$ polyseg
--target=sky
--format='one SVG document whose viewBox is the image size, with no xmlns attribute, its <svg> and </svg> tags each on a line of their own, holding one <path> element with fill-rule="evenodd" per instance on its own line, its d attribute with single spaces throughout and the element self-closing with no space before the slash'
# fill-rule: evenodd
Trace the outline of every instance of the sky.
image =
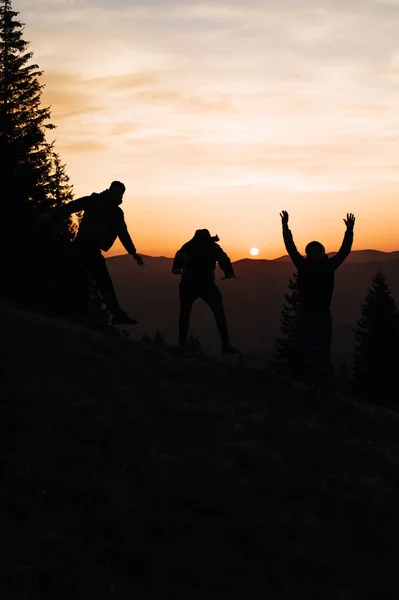
<svg viewBox="0 0 399 600">
<path fill-rule="evenodd" d="M 24 36 L 43 74 L 43 104 L 51 106 L 52 123 L 57 127 L 51 134 L 74 188 L 75 198 L 106 189 L 114 178 L 123 181 L 127 187 L 122 208 L 137 250 L 143 254 L 171 256 L 200 227 L 220 236 L 220 244 L 233 260 L 249 256 L 250 247 L 260 248 L 258 258 L 272 259 L 285 254 L 281 233 L 280 210 L 287 210 L 297 247 L 302 253 L 307 242 L 318 238 L 330 252 L 339 248 L 345 229 L 343 219 L 349 211 L 356 215 L 354 249 L 399 250 L 399 41 L 399 0 L 33 0 L 13 0 L 13 7 L 25 25 Z M 107 255 L 125 253 L 118 241 Z"/>
</svg>

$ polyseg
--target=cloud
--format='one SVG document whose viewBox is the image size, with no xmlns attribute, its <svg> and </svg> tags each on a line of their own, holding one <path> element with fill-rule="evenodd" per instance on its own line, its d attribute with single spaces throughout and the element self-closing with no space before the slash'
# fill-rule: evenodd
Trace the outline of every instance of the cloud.
<svg viewBox="0 0 399 600">
<path fill-rule="evenodd" d="M 393 107 L 388 106 L 384 105 L 372 104 L 367 105 L 357 104 L 352 104 L 354 105 L 349 105 L 344 108 L 348 112 L 360 115 L 365 115 L 369 116 L 385 114 L 393 112 Z"/>
<path fill-rule="evenodd" d="M 122 122 L 117 122 L 109 127 L 109 131 L 110 135 L 115 136 L 127 135 L 134 134 L 141 131 L 141 127 L 139 123 L 133 123 L 129 121 L 120 121 Z"/>
<path fill-rule="evenodd" d="M 134 189 L 155 204 L 155 212 L 164 210 L 163 203 L 166 196 L 171 211 L 190 205 L 189 198 L 200 198 L 211 218 L 219 211 L 215 198 L 241 206 L 242 197 L 248 195 L 250 205 L 265 210 L 277 195 L 300 193 L 303 207 L 312 206 L 316 195 L 336 193 L 335 204 L 360 188 L 397 187 L 399 176 L 396 164 L 399 123 L 399 57 L 396 38 L 399 25 L 399 0 L 280 0 L 276 3 L 263 0 L 203 0 L 183 2 L 176 0 L 87 0 L 78 2 L 63 0 L 15 0 L 15 10 L 20 10 L 35 59 L 44 71 L 44 104 L 51 104 L 57 137 L 75 187 L 96 187 L 98 176 L 134 180 Z"/>
<path fill-rule="evenodd" d="M 90 87 L 97 90 L 106 89 L 121 91 L 127 91 L 150 87 L 159 82 L 159 73 L 146 72 L 130 73 L 128 72 L 123 74 L 110 75 L 103 77 L 96 77 L 89 80 Z"/>
<path fill-rule="evenodd" d="M 100 98 L 93 93 L 78 74 L 72 72 L 62 71 L 55 71 L 50 69 L 45 72 L 44 77 L 45 86 L 43 94 L 43 103 L 51 105 L 54 115 L 58 121 L 84 115 L 92 115 L 103 109 Z"/>
<path fill-rule="evenodd" d="M 155 90 L 144 92 L 140 92 L 137 96 L 137 100 L 148 103 L 167 104 L 172 104 L 175 108 L 180 109 L 197 112 L 222 112 L 224 113 L 231 110 L 231 103 L 225 100 L 215 100 L 202 98 L 198 96 L 194 96 L 186 93 L 174 90 L 163 90 L 159 91 Z"/>
<path fill-rule="evenodd" d="M 68 152 L 79 154 L 85 153 L 86 154 L 90 154 L 94 152 L 98 152 L 103 150 L 106 148 L 106 144 L 100 142 L 95 140 L 84 139 L 80 139 L 75 137 L 73 141 L 69 143 L 61 141 L 58 145 L 63 152 Z"/>
</svg>

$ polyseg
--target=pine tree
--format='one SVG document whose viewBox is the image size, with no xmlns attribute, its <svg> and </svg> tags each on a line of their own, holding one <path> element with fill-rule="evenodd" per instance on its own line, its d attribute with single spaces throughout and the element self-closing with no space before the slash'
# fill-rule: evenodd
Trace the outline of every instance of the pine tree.
<svg viewBox="0 0 399 600">
<path fill-rule="evenodd" d="M 299 296 L 298 275 L 295 271 L 289 281 L 289 291 L 285 296 L 285 301 L 281 314 L 280 335 L 274 342 L 275 353 L 272 359 L 272 366 L 278 372 L 287 376 L 295 376 L 298 372 L 300 361 L 300 333 L 299 310 Z"/>
<path fill-rule="evenodd" d="M 353 376 L 355 388 L 360 397 L 389 406 L 398 405 L 397 395 L 397 366 L 399 362 L 399 315 L 397 306 L 386 277 L 380 270 L 372 279 L 372 284 L 367 293 L 361 308 L 361 316 L 357 323 L 355 331 L 355 341 Z"/>
<path fill-rule="evenodd" d="M 158 327 L 153 336 L 152 343 L 155 347 L 162 349 L 163 349 L 167 348 L 167 344 L 159 328 Z"/>
<path fill-rule="evenodd" d="M 50 161 L 50 167 L 49 182 L 47 188 L 47 192 L 46 201 L 42 205 L 45 210 L 61 205 L 72 200 L 74 196 L 73 191 L 73 187 L 70 183 L 70 179 L 66 172 L 66 165 L 62 163 L 59 155 L 54 150 L 51 146 L 51 153 L 49 157 Z M 67 241 L 72 241 L 76 234 L 77 228 L 77 223 L 81 218 L 79 213 L 76 221 L 74 221 L 72 215 L 68 220 L 63 219 L 60 224 L 60 233 Z"/>
<path fill-rule="evenodd" d="M 30 300 L 39 305 L 45 300 L 49 285 L 48 277 L 52 269 L 50 255 L 55 258 L 59 250 L 61 241 L 54 229 L 37 228 L 36 223 L 38 211 L 47 207 L 49 203 L 55 205 L 70 199 L 71 193 L 64 167 L 46 137 L 48 131 L 55 128 L 50 122 L 50 107 L 41 107 L 42 84 L 38 81 L 42 73 L 37 65 L 32 62 L 33 53 L 28 51 L 29 43 L 23 39 L 23 24 L 17 19 L 18 13 L 12 10 L 11 0 L 0 0 L 0 174 L 3 193 L 0 200 L 3 224 L 2 243 L 9 251 L 2 279 L 3 289 L 1 294 L 16 299 Z M 74 234 L 68 221 L 59 233 L 67 238 Z"/>
<path fill-rule="evenodd" d="M 44 227 L 36 228 L 37 233 L 36 242 L 36 250 L 39 255 L 41 271 L 46 270 L 46 275 L 50 286 L 66 299 L 66 288 L 71 288 L 72 284 L 70 277 L 73 267 L 70 263 L 69 256 L 69 245 L 76 232 L 76 226 L 71 218 L 67 220 L 54 220 Z M 69 182 L 69 178 L 59 156 L 51 145 L 49 154 L 47 158 L 49 167 L 48 179 L 46 187 L 46 198 L 40 203 L 39 212 L 45 212 L 54 207 L 60 205 L 73 199 L 73 189 Z M 56 298 L 52 292 L 52 309 Z"/>
<path fill-rule="evenodd" d="M 51 109 L 40 107 L 42 87 L 38 80 L 42 74 L 37 64 L 31 64 L 33 53 L 27 51 L 30 44 L 22 39 L 23 24 L 16 19 L 18 13 L 12 10 L 11 0 L 0 0 L 0 152 L 2 159 L 2 183 L 10 192 L 10 197 L 4 199 L 2 210 L 7 209 L 8 213 L 21 219 L 29 219 L 30 210 L 46 199 L 46 187 L 48 183 L 50 166 L 49 159 L 50 146 L 46 140 L 46 132 L 55 127 L 49 122 Z"/>
<path fill-rule="evenodd" d="M 187 346 L 187 351 L 191 354 L 197 356 L 203 356 L 204 352 L 203 351 L 202 345 L 199 339 L 191 333 L 188 337 Z"/>
</svg>

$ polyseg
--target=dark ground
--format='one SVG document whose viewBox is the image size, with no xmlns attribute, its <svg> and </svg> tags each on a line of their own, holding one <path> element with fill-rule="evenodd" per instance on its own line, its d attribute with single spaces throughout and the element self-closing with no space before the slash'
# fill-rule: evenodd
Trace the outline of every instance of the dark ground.
<svg viewBox="0 0 399 600">
<path fill-rule="evenodd" d="M 288 600 L 398 600 L 397 562 L 399 525 L 399 417 L 395 413 L 360 406 L 338 394 L 317 403 L 314 398 L 261 371 L 253 372 L 240 365 L 177 357 L 128 340 L 108 338 L 89 330 L 0 305 L 1 332 L 1 462 L 3 474 L 0 522 L 4 600 L 60 599 L 108 599 L 245 600 L 262 598 Z"/>
</svg>

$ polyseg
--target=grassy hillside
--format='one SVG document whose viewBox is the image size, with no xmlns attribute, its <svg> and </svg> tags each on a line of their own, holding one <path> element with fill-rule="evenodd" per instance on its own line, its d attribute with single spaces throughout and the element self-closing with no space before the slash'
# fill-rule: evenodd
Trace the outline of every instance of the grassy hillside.
<svg viewBox="0 0 399 600">
<path fill-rule="evenodd" d="M 5 575 L 1 597 L 8 600 L 49 599 L 126 599 L 169 598 L 186 600 L 225 599 L 337 600 L 398 599 L 399 585 L 396 574 L 399 514 L 399 417 L 392 413 L 362 408 L 337 395 L 317 405 L 314 399 L 267 375 L 234 365 L 176 357 L 124 339 L 110 339 L 88 330 L 1 305 L 1 457 L 3 476 L 0 527 L 3 551 L 2 570 Z"/>
</svg>

